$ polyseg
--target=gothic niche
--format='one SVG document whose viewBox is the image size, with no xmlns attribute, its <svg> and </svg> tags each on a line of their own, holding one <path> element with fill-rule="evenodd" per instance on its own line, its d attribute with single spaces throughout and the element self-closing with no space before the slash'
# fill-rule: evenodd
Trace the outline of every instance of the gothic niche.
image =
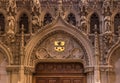
<svg viewBox="0 0 120 83">
<path fill-rule="evenodd" d="M 0 13 L 0 34 L 4 34 L 5 30 L 5 18 L 2 13 L 1 15 Z"/>
<path fill-rule="evenodd" d="M 39 59 L 80 59 L 84 61 L 88 61 L 89 60 L 85 60 L 83 59 L 87 59 L 85 50 L 84 50 L 83 46 L 76 41 L 75 40 L 74 38 L 70 37 L 71 36 L 64 34 L 58 33 L 53 35 L 52 35 L 47 38 L 45 38 L 41 43 L 40 41 L 33 50 L 33 52 L 31 57 L 32 61 L 34 58 L 34 60 Z"/>
<path fill-rule="evenodd" d="M 20 16 L 19 27 L 20 28 L 19 33 L 20 33 L 22 26 L 23 24 L 24 26 L 24 33 L 27 33 L 25 34 L 29 33 L 29 29 L 28 16 L 26 14 L 22 14 L 21 18 Z"/>
<path fill-rule="evenodd" d="M 114 34 L 117 35 L 118 35 L 118 29 L 120 25 L 120 13 L 119 13 L 115 15 L 114 22 Z"/>
<path fill-rule="evenodd" d="M 76 19 L 74 14 L 73 13 L 69 13 L 71 14 L 68 14 L 67 18 L 67 22 L 75 26 L 76 26 Z"/>
<path fill-rule="evenodd" d="M 95 13 L 94 12 L 91 16 L 90 21 L 90 33 L 93 34 L 94 34 L 95 31 L 94 26 L 97 25 L 97 32 L 100 33 L 99 22 L 99 18 L 97 14 Z"/>
<path fill-rule="evenodd" d="M 43 25 L 45 26 L 46 25 L 52 22 L 52 17 L 50 13 L 46 13 L 44 17 Z"/>
</svg>

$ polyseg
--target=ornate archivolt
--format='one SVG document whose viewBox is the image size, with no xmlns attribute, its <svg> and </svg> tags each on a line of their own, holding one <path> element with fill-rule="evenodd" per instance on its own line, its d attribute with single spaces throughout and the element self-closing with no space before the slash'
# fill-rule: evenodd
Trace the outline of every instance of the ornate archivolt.
<svg viewBox="0 0 120 83">
<path fill-rule="evenodd" d="M 57 61 L 61 61 L 61 63 L 64 59 L 64 61 L 68 61 L 68 60 L 72 61 L 76 60 L 80 62 L 80 61 L 85 65 L 93 66 L 93 52 L 92 46 L 86 36 L 79 31 L 78 30 L 77 28 L 71 26 L 63 20 L 61 16 L 57 16 L 59 17 L 53 22 L 49 25 L 44 27 L 44 28 L 40 30 L 34 35 L 31 38 L 28 44 L 26 45 L 25 50 L 25 61 L 24 65 L 29 66 L 30 66 L 34 67 L 37 62 L 46 61 L 50 61 L 52 60 Z"/>
<path fill-rule="evenodd" d="M 83 63 L 87 65 L 89 61 L 88 58 L 87 54 L 84 48 L 80 42 L 78 42 L 72 37 L 68 34 L 60 32 L 55 32 L 57 33 L 50 34 L 48 38 L 47 36 L 44 40 L 43 38 L 43 41 L 39 42 L 33 50 L 32 55 L 30 58 L 31 65 L 32 63 L 33 65 L 35 61 L 36 62 L 38 60 L 42 60 L 44 59 L 45 61 L 53 59 L 51 60 L 55 60 L 60 59 L 64 60 L 68 59 L 79 60 L 83 62 Z"/>
</svg>

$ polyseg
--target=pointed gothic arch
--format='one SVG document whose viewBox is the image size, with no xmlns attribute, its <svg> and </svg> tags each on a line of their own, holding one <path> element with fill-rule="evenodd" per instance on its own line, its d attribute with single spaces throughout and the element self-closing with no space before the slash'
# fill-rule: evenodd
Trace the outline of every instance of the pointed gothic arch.
<svg viewBox="0 0 120 83">
<path fill-rule="evenodd" d="M 32 64 L 31 63 L 30 59 L 31 60 L 32 60 L 31 58 L 33 51 L 34 47 L 35 49 L 36 47 L 39 43 L 39 42 L 43 41 L 44 37 L 47 36 L 51 36 L 48 34 L 51 34 L 57 31 L 62 31 L 69 34 L 81 43 L 85 49 L 87 54 L 90 54 L 86 56 L 88 56 L 88 60 L 90 61 L 86 61 L 91 65 L 93 65 L 93 56 L 92 58 L 93 52 L 92 53 L 93 49 L 91 47 L 93 46 L 89 45 L 88 46 L 88 41 L 82 33 L 78 33 L 80 32 L 76 30 L 74 30 L 73 26 L 71 26 L 62 19 L 62 17 L 59 17 L 55 20 L 53 20 L 55 21 L 48 26 L 45 26 L 43 31 L 39 31 L 30 41 L 26 46 L 25 51 L 26 49 L 25 58 L 25 63 L 23 64 L 28 65 Z M 33 67 L 35 63 L 37 63 L 33 61 L 32 63 Z"/>
<path fill-rule="evenodd" d="M 24 13 L 20 16 L 19 23 L 19 30 L 20 28 L 19 33 L 21 31 L 22 23 L 24 26 L 24 33 L 28 34 L 30 32 L 29 28 L 29 24 L 28 17 L 26 13 Z"/>
<path fill-rule="evenodd" d="M 95 29 L 96 28 L 94 28 L 96 24 L 97 26 L 97 32 L 100 33 L 100 24 L 99 17 L 97 13 L 93 13 L 90 18 L 90 34 L 93 34 Z"/>
<path fill-rule="evenodd" d="M 67 22 L 75 26 L 76 26 L 76 18 L 74 14 L 73 13 L 69 13 L 67 17 Z"/>
<path fill-rule="evenodd" d="M 52 15 L 48 12 L 44 15 L 44 19 L 43 24 L 44 26 L 52 22 Z"/>
</svg>

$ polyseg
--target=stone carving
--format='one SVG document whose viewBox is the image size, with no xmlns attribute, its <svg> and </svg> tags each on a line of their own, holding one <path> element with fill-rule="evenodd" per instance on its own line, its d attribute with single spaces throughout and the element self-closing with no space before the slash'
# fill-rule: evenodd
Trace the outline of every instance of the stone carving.
<svg viewBox="0 0 120 83">
<path fill-rule="evenodd" d="M 11 13 L 9 13 L 8 20 L 8 29 L 7 33 L 10 34 L 14 34 L 15 32 L 14 33 L 15 29 L 15 20 L 14 15 L 13 17 Z"/>
<path fill-rule="evenodd" d="M 86 16 L 82 15 L 80 19 L 81 29 L 82 31 L 86 33 L 87 31 L 87 20 Z"/>
<path fill-rule="evenodd" d="M 104 37 L 104 41 L 107 47 L 108 47 L 112 44 L 113 40 L 113 35 L 111 31 L 107 31 L 106 33 L 105 31 Z"/>
<path fill-rule="evenodd" d="M 16 8 L 17 8 L 16 4 L 16 0 L 9 0 L 8 5 L 7 11 L 9 12 L 16 13 Z"/>
<path fill-rule="evenodd" d="M 40 15 L 41 13 L 41 5 L 39 1 L 40 0 L 33 0 L 33 1 L 32 5 L 33 3 L 32 10 L 32 16 L 33 14 L 32 18 L 32 22 L 33 28 L 32 28 L 34 33 L 35 31 L 39 30 L 38 29 L 41 25 Z"/>
<path fill-rule="evenodd" d="M 8 26 L 7 33 L 8 37 L 7 35 L 8 39 L 9 40 L 11 40 L 9 41 L 14 42 L 15 38 L 15 20 L 14 15 L 13 17 L 11 13 L 9 13 L 9 15 L 7 19 L 8 21 Z"/>
<path fill-rule="evenodd" d="M 41 5 L 39 1 L 40 0 L 33 0 L 33 3 L 32 12 L 41 13 Z"/>
<path fill-rule="evenodd" d="M 32 18 L 32 27 L 33 25 L 32 29 L 33 27 L 33 32 L 37 31 L 41 26 L 41 24 L 40 15 L 34 14 Z"/>
<path fill-rule="evenodd" d="M 83 65 L 79 63 L 61 63 L 63 64 L 59 63 L 47 63 L 49 64 L 45 63 L 40 63 L 36 66 L 37 68 L 36 69 L 36 73 L 46 74 L 45 73 L 47 74 L 48 72 L 49 74 L 52 73 L 50 74 L 55 73 L 61 73 L 68 74 L 69 73 L 70 75 L 71 72 L 76 73 L 80 73 L 79 74 L 84 72 L 83 69 Z M 75 72 L 73 72 L 73 71 L 74 71 Z"/>
<path fill-rule="evenodd" d="M 70 59 L 68 58 L 75 59 L 81 59 L 81 60 L 85 59 L 85 54 L 86 56 L 85 52 L 81 46 L 74 40 L 68 36 L 66 35 L 60 34 L 56 34 L 44 40 L 44 42 L 38 45 L 37 46 L 35 50 L 34 48 L 33 56 L 34 54 L 37 58 L 38 59 L 51 59 L 49 58 L 56 59 Z M 57 44 L 61 44 L 59 45 L 58 47 L 57 45 L 58 49 L 57 51 L 56 48 L 56 41 L 60 41 L 62 42 L 57 42 Z M 58 51 L 59 49 L 63 49 L 64 47 L 64 50 L 60 51 L 62 50 Z"/>
<path fill-rule="evenodd" d="M 104 8 L 106 8 L 110 6 L 110 0 L 104 0 L 103 5 Z"/>
<path fill-rule="evenodd" d="M 35 26 L 39 26 L 39 19 L 40 21 L 39 16 L 35 15 L 34 15 L 32 20 L 32 24 Z"/>
<path fill-rule="evenodd" d="M 110 31 L 111 25 L 111 19 L 110 15 L 111 15 L 110 5 L 110 1 L 106 0 L 103 2 L 103 8 L 102 12 L 104 16 L 104 21 L 103 19 L 104 22 L 105 30 L 106 32 L 109 28 Z"/>
<path fill-rule="evenodd" d="M 81 0 L 83 5 L 87 6 L 88 5 L 88 1 L 86 0 Z"/>
<path fill-rule="evenodd" d="M 46 58 L 50 58 L 50 55 L 48 54 L 46 49 L 44 48 L 39 48 L 36 52 L 36 54 L 37 58 L 42 59 Z"/>
<path fill-rule="evenodd" d="M 111 31 L 111 20 L 110 16 L 105 16 L 104 19 L 105 31 Z"/>
<path fill-rule="evenodd" d="M 82 59 L 83 57 L 83 52 L 78 48 L 74 48 L 71 52 L 71 56 L 69 57 L 74 58 L 78 59 L 78 58 Z"/>
</svg>

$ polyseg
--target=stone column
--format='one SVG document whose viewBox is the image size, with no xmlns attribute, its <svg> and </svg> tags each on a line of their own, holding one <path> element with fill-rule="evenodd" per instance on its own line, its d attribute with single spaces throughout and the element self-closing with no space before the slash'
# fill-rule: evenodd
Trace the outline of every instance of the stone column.
<svg viewBox="0 0 120 83">
<path fill-rule="evenodd" d="M 107 83 L 115 83 L 115 73 L 113 67 L 108 67 L 107 70 Z"/>
<path fill-rule="evenodd" d="M 109 76 L 113 76 L 110 74 L 113 74 L 113 68 L 112 67 L 104 66 L 102 67 L 100 67 L 101 80 L 101 83 L 112 83 L 112 81 L 110 81 L 111 77 Z"/>
<path fill-rule="evenodd" d="M 9 83 L 17 83 L 19 78 L 19 66 L 14 65 L 11 65 L 7 66 L 7 72 L 10 78 L 9 79 Z"/>
<path fill-rule="evenodd" d="M 95 46 L 95 51 L 94 60 L 95 58 L 94 63 L 94 83 L 101 83 L 100 80 L 100 76 L 99 63 L 100 52 L 100 48 L 99 43 L 100 45 L 99 38 L 99 34 L 97 32 L 97 25 L 95 25 L 95 36 L 94 43 L 95 41 L 94 48 Z"/>
<path fill-rule="evenodd" d="M 25 67 L 24 74 L 25 72 L 25 83 L 33 83 L 33 78 L 32 80 L 33 76 L 32 78 L 33 75 L 34 69 L 33 67 Z"/>
<path fill-rule="evenodd" d="M 92 67 L 86 67 L 85 69 L 85 73 L 87 73 L 87 83 L 94 83 L 94 70 L 93 72 L 94 68 Z"/>
</svg>

